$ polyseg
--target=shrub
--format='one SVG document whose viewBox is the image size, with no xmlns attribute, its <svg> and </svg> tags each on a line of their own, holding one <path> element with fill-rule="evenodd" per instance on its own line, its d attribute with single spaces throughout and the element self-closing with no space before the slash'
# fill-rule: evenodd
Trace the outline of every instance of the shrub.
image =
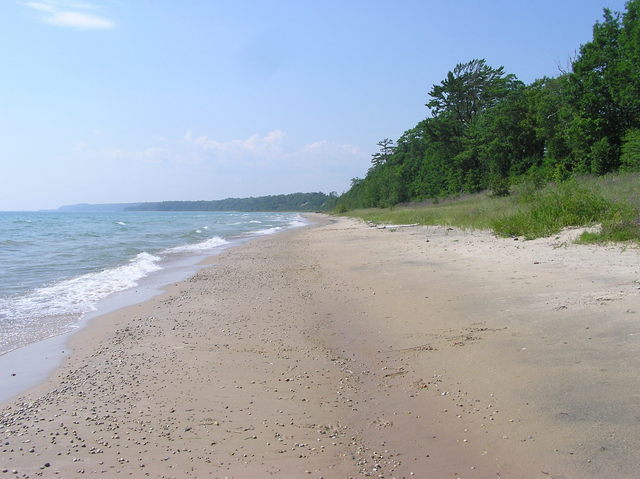
<svg viewBox="0 0 640 479">
<path fill-rule="evenodd" d="M 624 142 L 622 148 L 622 153 L 620 158 L 622 171 L 640 171 L 640 130 L 636 129 L 637 130 L 630 130 L 624 137 Z"/>
<path fill-rule="evenodd" d="M 511 186 L 509 178 L 502 177 L 497 175 L 494 176 L 489 179 L 489 188 L 491 191 L 491 195 L 495 197 L 505 197 L 510 195 L 510 186 Z"/>
<path fill-rule="evenodd" d="M 595 174 L 601 175 L 616 168 L 618 163 L 619 151 L 615 146 L 610 143 L 607 137 L 603 137 L 592 145 L 589 157 L 590 161 L 590 171 Z"/>
<path fill-rule="evenodd" d="M 496 233 L 505 236 L 524 236 L 529 239 L 553 235 L 565 227 L 586 225 L 601 221 L 609 215 L 616 206 L 600 195 L 579 185 L 574 179 L 532 195 L 529 201 L 529 208 L 517 213 L 500 218 L 494 222 L 493 228 Z"/>
<path fill-rule="evenodd" d="M 343 214 L 347 212 L 348 210 L 348 209 L 344 204 L 340 203 L 341 204 L 336 205 L 335 212 L 337 214 Z"/>
</svg>

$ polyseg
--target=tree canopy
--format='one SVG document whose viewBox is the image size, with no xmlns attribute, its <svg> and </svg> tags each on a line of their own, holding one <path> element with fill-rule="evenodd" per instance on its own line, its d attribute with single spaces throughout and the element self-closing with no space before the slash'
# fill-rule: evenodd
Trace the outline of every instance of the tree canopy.
<svg viewBox="0 0 640 479">
<path fill-rule="evenodd" d="M 371 167 L 364 179 L 354 179 L 350 188 L 337 202 L 345 208 L 381 206 L 488 189 L 504 193 L 510 183 L 526 178 L 555 180 L 582 173 L 603 174 L 620 169 L 640 169 L 640 26 L 640 0 L 630 0 L 621 14 L 604 8 L 603 18 L 594 25 L 592 39 L 580 47 L 569 71 L 552 78 L 544 77 L 526 85 L 502 67 L 492 67 L 483 59 L 474 59 L 456 65 L 441 82 L 431 87 L 426 101 L 431 115 L 408 130 L 397 140 L 394 148 L 374 153 Z"/>
</svg>

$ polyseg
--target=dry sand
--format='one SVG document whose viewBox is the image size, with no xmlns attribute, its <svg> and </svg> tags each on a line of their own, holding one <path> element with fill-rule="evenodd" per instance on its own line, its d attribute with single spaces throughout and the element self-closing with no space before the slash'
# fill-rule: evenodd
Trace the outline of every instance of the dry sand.
<svg viewBox="0 0 640 479">
<path fill-rule="evenodd" d="M 74 352 L 47 382 L 0 409 L 0 477 L 89 477 L 344 478 L 365 476 L 391 478 L 637 478 L 640 453 L 640 256 L 637 250 L 569 245 L 563 237 L 525 242 L 495 238 L 489 234 L 436 227 L 377 230 L 354 220 L 315 216 L 316 226 L 256 240 L 212 258 L 211 265 L 153 300 L 98 318 L 70 340 Z"/>
</svg>

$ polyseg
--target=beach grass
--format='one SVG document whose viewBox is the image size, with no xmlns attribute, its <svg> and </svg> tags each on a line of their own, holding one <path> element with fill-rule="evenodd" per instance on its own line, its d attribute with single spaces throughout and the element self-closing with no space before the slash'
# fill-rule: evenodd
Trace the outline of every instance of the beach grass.
<svg viewBox="0 0 640 479">
<path fill-rule="evenodd" d="M 577 241 L 585 243 L 624 242 L 640 242 L 640 173 L 625 173 L 594 177 L 590 176 L 576 177 L 560 183 L 551 183 L 540 187 L 528 181 L 512 186 L 512 194 L 507 197 L 492 197 L 488 192 L 437 202 L 411 204 L 382 209 L 376 208 L 351 210 L 340 214 L 359 218 L 377 223 L 440 225 L 453 226 L 465 229 L 489 229 L 501 236 L 519 236 L 530 239 L 554 235 L 565 227 L 601 225 L 599 231 L 583 233 Z"/>
</svg>

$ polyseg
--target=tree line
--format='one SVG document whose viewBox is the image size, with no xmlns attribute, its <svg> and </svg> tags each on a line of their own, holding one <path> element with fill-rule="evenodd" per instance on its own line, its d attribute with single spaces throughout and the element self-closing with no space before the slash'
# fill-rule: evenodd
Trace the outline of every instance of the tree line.
<svg viewBox="0 0 640 479">
<path fill-rule="evenodd" d="M 299 193 L 243 198 L 230 198 L 219 200 L 146 202 L 127 207 L 126 211 L 244 211 L 248 212 L 259 211 L 319 211 L 331 209 L 335 206 L 337 195 L 334 191 L 328 195 L 319 191 L 311 193 Z"/>
<path fill-rule="evenodd" d="M 640 170 L 640 0 L 630 0 L 622 13 L 604 9 L 603 18 L 594 24 L 592 40 L 582 46 L 566 71 L 553 78 L 543 77 L 527 85 L 501 67 L 492 67 L 483 59 L 476 59 L 456 65 L 441 82 L 430 89 L 426 105 L 431 115 L 408 130 L 396 141 L 387 138 L 378 142 L 379 150 L 372 157 L 372 164 L 365 177 L 351 179 L 351 188 L 338 199 L 338 208 L 387 207 L 401 202 L 416 201 L 490 189 L 497 195 L 507 195 L 511 184 L 527 178 L 539 183 L 563 180 L 574 174 L 603 174 L 620 170 Z"/>
</svg>

